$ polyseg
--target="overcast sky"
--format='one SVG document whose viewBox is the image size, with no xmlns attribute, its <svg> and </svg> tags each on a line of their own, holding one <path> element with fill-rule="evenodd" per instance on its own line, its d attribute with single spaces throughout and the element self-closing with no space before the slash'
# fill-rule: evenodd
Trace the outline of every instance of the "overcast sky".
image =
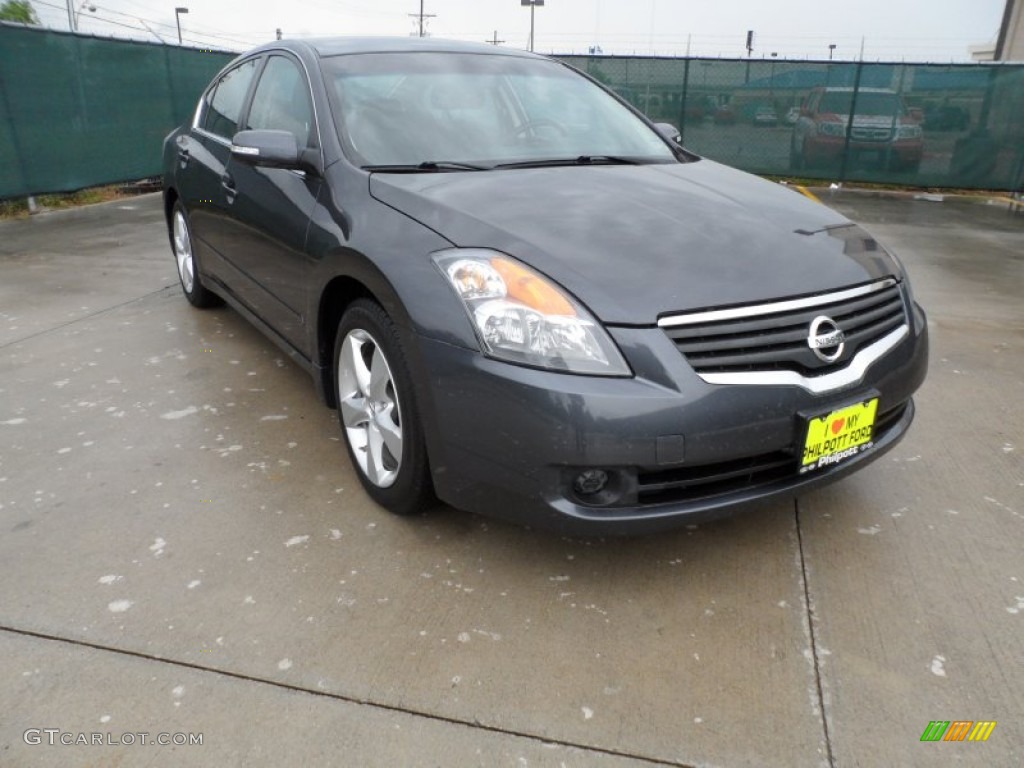
<svg viewBox="0 0 1024 768">
<path fill-rule="evenodd" d="M 745 55 L 746 30 L 755 30 L 754 57 L 828 58 L 828 44 L 835 43 L 835 58 L 857 58 L 863 37 L 865 60 L 969 61 L 968 45 L 995 41 L 1005 0 L 548 0 L 536 10 L 536 51 L 548 53 L 585 53 L 590 46 L 599 46 L 607 54 L 685 55 L 688 48 L 693 55 L 733 57 Z M 174 6 L 187 6 L 190 13 L 181 17 L 184 42 L 240 51 L 274 38 L 277 27 L 288 37 L 323 35 L 409 35 L 416 27 L 420 0 L 94 0 L 72 0 L 81 32 L 177 42 Z M 432 36 L 483 41 L 496 33 L 505 46 L 527 47 L 531 10 L 520 5 L 520 0 L 424 0 L 428 31 Z M 31 0 L 44 25 L 58 29 L 69 29 L 66 0 Z"/>
</svg>

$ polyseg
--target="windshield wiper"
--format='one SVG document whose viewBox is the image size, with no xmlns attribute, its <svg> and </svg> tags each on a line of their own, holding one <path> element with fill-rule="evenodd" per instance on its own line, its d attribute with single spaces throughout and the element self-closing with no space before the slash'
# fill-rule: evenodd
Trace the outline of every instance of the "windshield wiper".
<svg viewBox="0 0 1024 768">
<path fill-rule="evenodd" d="M 477 165 L 451 161 L 424 161 L 417 164 L 379 164 L 362 166 L 363 170 L 375 172 L 409 173 L 459 171 L 467 170 L 478 171 L 490 170 L 490 166 Z"/>
<path fill-rule="evenodd" d="M 603 155 L 581 155 L 574 158 L 539 159 L 499 164 L 494 168 L 533 168 L 584 165 L 640 165 L 642 160 L 625 156 Z"/>
</svg>

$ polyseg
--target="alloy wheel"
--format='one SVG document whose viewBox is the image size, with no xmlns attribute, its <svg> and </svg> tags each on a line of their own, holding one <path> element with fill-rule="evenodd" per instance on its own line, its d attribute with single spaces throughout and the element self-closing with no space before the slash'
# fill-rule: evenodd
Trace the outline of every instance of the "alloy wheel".
<svg viewBox="0 0 1024 768">
<path fill-rule="evenodd" d="M 195 282 L 194 262 L 190 237 L 185 215 L 180 209 L 174 212 L 173 229 L 173 246 L 179 274 L 183 288 L 186 293 L 192 293 Z"/>
<path fill-rule="evenodd" d="M 372 484 L 380 488 L 390 487 L 396 481 L 401 465 L 403 438 L 400 410 L 395 382 L 388 362 L 379 344 L 366 330 L 355 328 L 345 336 L 338 361 L 338 386 L 341 417 L 352 451 L 361 471 Z"/>
</svg>

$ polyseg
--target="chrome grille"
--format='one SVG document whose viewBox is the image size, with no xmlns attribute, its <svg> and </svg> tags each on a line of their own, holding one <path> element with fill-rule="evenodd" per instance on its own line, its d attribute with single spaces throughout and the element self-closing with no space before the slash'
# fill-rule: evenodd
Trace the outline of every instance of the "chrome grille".
<svg viewBox="0 0 1024 768">
<path fill-rule="evenodd" d="M 853 128 L 851 132 L 851 138 L 856 140 L 869 141 L 889 141 L 892 136 L 892 130 L 888 128 Z"/>
<path fill-rule="evenodd" d="M 888 279 L 829 294 L 744 307 L 672 316 L 660 319 L 659 324 L 697 373 L 787 370 L 805 374 L 817 374 L 843 367 L 857 352 L 906 323 L 905 307 L 899 284 L 895 280 Z M 831 318 L 846 336 L 843 353 L 833 362 L 825 362 L 815 355 L 808 344 L 811 322 L 823 315 Z"/>
</svg>

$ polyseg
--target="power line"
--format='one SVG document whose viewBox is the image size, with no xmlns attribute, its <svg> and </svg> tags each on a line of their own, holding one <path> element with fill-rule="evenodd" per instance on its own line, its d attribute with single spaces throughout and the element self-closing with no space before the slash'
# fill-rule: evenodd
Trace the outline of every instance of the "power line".
<svg viewBox="0 0 1024 768">
<path fill-rule="evenodd" d="M 150 19 L 146 19 L 109 8 L 91 5 L 98 11 L 122 17 L 136 23 L 128 23 L 105 17 L 93 11 L 85 17 L 96 22 L 134 31 L 144 35 L 151 34 L 162 42 L 167 42 L 152 28 L 176 29 L 175 25 L 165 23 Z M 214 33 L 209 33 L 194 29 L 192 34 L 207 38 L 226 41 L 247 48 L 254 45 L 253 40 L 243 40 Z M 203 40 L 192 37 L 183 37 L 181 41 L 205 48 L 210 45 L 209 40 Z M 33 0 L 34 4 L 61 11 L 65 11 L 65 6 L 60 6 L 45 0 Z M 261 36 L 258 40 L 263 41 Z"/>
<path fill-rule="evenodd" d="M 97 10 L 101 10 L 107 13 L 141 21 L 145 21 L 154 26 L 172 30 L 176 29 L 176 25 L 162 22 L 129 14 L 106 7 L 92 4 Z M 248 41 L 242 40 L 232 37 L 215 33 L 204 32 L 192 26 L 192 33 L 215 39 L 220 39 L 242 45 L 251 45 Z"/>
</svg>

